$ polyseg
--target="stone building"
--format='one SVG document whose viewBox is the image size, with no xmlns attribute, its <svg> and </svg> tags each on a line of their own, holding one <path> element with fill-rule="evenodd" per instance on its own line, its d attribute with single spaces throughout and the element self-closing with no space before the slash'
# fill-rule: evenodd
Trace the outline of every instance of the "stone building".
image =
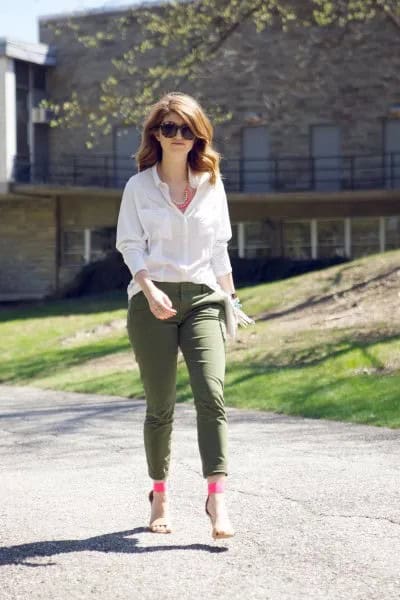
<svg viewBox="0 0 400 600">
<path fill-rule="evenodd" d="M 227 41 L 210 72 L 197 81 L 184 83 L 180 89 L 195 96 L 201 92 L 205 108 L 218 104 L 232 111 L 232 119 L 216 127 L 216 146 L 223 156 L 222 165 L 234 232 L 229 251 L 242 257 L 273 256 L 312 258 L 335 256 L 355 257 L 400 247 L 400 100 L 398 84 L 400 54 L 393 51 L 398 42 L 398 27 L 385 15 L 363 24 L 354 24 L 345 31 L 334 27 L 297 29 L 284 33 L 273 26 L 258 34 L 252 24 L 245 24 Z M 71 14 L 40 19 L 40 45 L 18 44 L 0 39 L 0 172 L 0 298 L 47 296 L 68 282 L 83 264 L 102 255 L 114 247 L 115 229 L 122 187 L 136 168 L 130 157 L 137 148 L 140 137 L 139 124 L 128 127 L 116 122 L 110 135 L 103 137 L 100 145 L 90 152 L 86 148 L 87 130 L 83 127 L 68 130 L 48 127 L 49 115 L 36 107 L 42 96 L 63 101 L 73 89 L 95 101 L 100 82 L 110 73 L 110 60 L 128 48 L 129 42 L 142 34 L 134 20 L 130 36 L 104 41 L 97 50 L 83 47 L 70 30 L 56 37 L 52 25 L 64 23 Z M 112 29 L 122 10 L 79 13 L 72 18 L 85 34 Z M 125 81 L 127 95 L 131 82 Z"/>
</svg>

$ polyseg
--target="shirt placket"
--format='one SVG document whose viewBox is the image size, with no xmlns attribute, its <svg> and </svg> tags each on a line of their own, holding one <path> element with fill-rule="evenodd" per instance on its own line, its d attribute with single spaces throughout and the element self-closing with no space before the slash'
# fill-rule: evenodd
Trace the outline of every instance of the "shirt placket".
<svg viewBox="0 0 400 600">
<path fill-rule="evenodd" d="M 188 263 L 189 265 L 188 258 L 189 246 L 188 221 L 187 217 L 185 215 L 181 215 L 183 216 L 183 225 L 184 247 L 184 265 L 185 275 L 188 271 Z"/>
<path fill-rule="evenodd" d="M 184 241 L 183 248 L 183 265 L 180 266 L 183 272 L 182 277 L 182 281 L 185 281 L 188 277 L 189 244 L 189 227 L 188 220 L 186 214 L 181 212 L 178 208 L 172 201 L 170 196 L 169 189 L 168 185 L 162 182 L 159 187 L 162 194 L 167 201 L 173 211 L 177 214 L 182 221 L 183 227 L 183 237 Z"/>
</svg>

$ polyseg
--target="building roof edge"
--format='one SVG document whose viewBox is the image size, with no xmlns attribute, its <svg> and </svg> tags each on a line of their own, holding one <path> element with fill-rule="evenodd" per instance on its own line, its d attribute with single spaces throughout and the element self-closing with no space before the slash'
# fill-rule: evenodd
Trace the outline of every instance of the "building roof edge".
<svg viewBox="0 0 400 600">
<path fill-rule="evenodd" d="M 128 3 L 108 7 L 85 9 L 68 12 L 57 13 L 57 14 L 42 15 L 38 17 L 38 22 L 48 22 L 61 19 L 85 17 L 85 16 L 107 14 L 117 13 L 126 11 L 130 9 L 139 9 L 143 7 L 159 7 L 166 4 L 166 0 L 144 0 L 136 4 Z"/>
<path fill-rule="evenodd" d="M 6 37 L 0 37 L 0 56 L 17 59 L 36 64 L 48 66 L 54 66 L 56 63 L 56 51 L 55 46 L 53 46 L 41 43 L 27 42 L 21 40 L 13 39 Z"/>
</svg>

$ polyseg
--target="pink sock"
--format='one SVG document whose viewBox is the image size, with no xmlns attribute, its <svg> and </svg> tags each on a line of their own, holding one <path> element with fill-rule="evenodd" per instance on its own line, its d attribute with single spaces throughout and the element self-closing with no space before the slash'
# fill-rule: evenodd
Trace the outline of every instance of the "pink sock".
<svg viewBox="0 0 400 600">
<path fill-rule="evenodd" d="M 223 480 L 219 480 L 221 481 L 211 482 L 213 483 L 208 483 L 208 494 L 216 493 L 220 493 L 224 492 L 225 488 L 225 484 Z"/>
<path fill-rule="evenodd" d="M 166 490 L 166 482 L 154 482 L 153 485 L 153 491 L 156 492 L 165 492 Z"/>
</svg>

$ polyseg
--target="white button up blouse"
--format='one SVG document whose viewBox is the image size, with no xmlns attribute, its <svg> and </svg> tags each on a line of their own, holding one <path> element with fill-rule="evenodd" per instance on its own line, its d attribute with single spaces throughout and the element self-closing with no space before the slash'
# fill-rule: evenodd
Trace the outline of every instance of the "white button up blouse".
<svg viewBox="0 0 400 600">
<path fill-rule="evenodd" d="M 209 183 L 210 173 L 195 174 L 189 167 L 189 185 L 197 191 L 183 214 L 171 200 L 168 185 L 159 179 L 156 164 L 136 174 L 127 181 L 123 192 L 117 226 L 116 247 L 121 254 L 132 275 L 132 279 L 127 289 L 129 299 L 142 289 L 134 279 L 134 275 L 141 269 L 147 269 L 151 279 L 155 281 L 190 282 L 205 284 L 215 290 L 222 291 L 216 278 L 232 272 L 227 246 L 232 234 L 226 195 L 223 183 L 219 176 L 215 185 Z"/>
</svg>

